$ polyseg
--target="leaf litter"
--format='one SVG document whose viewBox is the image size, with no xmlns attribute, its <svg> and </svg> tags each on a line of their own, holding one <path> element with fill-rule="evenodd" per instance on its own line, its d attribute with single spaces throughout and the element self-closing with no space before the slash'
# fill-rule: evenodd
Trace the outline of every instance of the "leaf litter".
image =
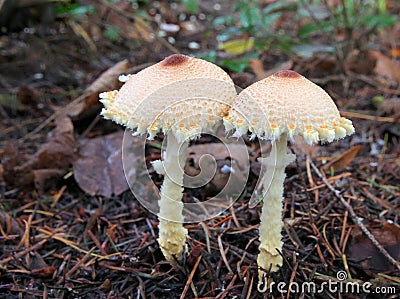
<svg viewBox="0 0 400 299">
<path fill-rule="evenodd" d="M 114 133 L 90 139 L 80 139 L 77 143 L 77 158 L 73 161 L 74 177 L 79 186 L 87 193 L 92 196 L 98 195 L 106 197 L 117 196 L 129 189 L 122 162 L 122 146 L 124 131 L 119 131 Z M 132 165 L 124 165 L 128 168 L 134 170 L 135 164 L 139 158 L 132 155 L 125 157 L 125 163 L 129 163 Z M 135 172 L 129 172 L 129 181 L 135 179 Z"/>
<path fill-rule="evenodd" d="M 74 158 L 74 141 L 75 143 L 74 128 L 71 119 L 65 116 L 61 116 L 55 119 L 56 127 L 47 135 L 47 142 L 40 146 L 39 150 L 35 154 L 31 155 L 25 160 L 19 153 L 18 144 L 8 144 L 5 150 L 4 157 L 4 180 L 11 185 L 18 186 L 24 186 L 34 182 L 38 189 L 44 189 L 46 181 L 52 178 L 59 178 L 67 172 Z"/>
<path fill-rule="evenodd" d="M 116 127 L 101 121 L 95 123 L 90 109 L 97 104 L 97 95 L 101 88 L 95 88 L 68 106 L 69 91 L 88 89 L 84 80 L 72 80 L 77 69 L 95 77 L 93 69 L 108 69 L 111 61 L 121 61 L 127 57 L 136 65 L 161 59 L 177 49 L 187 51 L 180 45 L 178 33 L 168 32 L 177 42 L 175 46 L 158 36 L 146 22 L 152 15 L 141 16 L 134 26 L 124 11 L 133 9 L 130 5 L 96 0 L 100 13 L 90 16 L 92 27 L 77 19 L 81 29 L 90 34 L 96 27 L 95 54 L 88 49 L 87 55 L 75 54 L 87 50 L 81 36 L 67 28 L 68 38 L 49 38 L 46 45 L 55 53 L 68 53 L 51 66 L 41 61 L 49 71 L 43 71 L 45 78 L 32 81 L 24 74 L 43 69 L 35 60 L 19 56 L 18 40 L 10 44 L 16 49 L 11 56 L 6 48 L 7 59 L 19 61 L 14 71 L 24 70 L 18 79 L 34 90 L 19 95 L 25 106 L 20 111 L 2 105 L 1 134 L 11 140 L 9 147 L 0 151 L 5 180 L 0 202 L 5 214 L 1 214 L 0 293 L 7 298 L 218 298 L 288 298 L 301 296 L 293 293 L 264 295 L 257 292 L 256 263 L 258 242 L 257 235 L 259 205 L 253 209 L 248 209 L 249 188 L 230 210 L 202 223 L 186 224 L 188 231 L 188 259 L 177 272 L 166 264 L 157 245 L 157 219 L 140 205 L 121 182 L 113 183 L 113 166 L 106 162 L 115 146 L 104 144 Z M 399 287 L 398 272 L 348 217 L 348 212 L 331 191 L 315 175 L 308 163 L 311 159 L 323 170 L 324 165 L 338 157 L 334 177 L 326 168 L 326 178 L 352 207 L 378 241 L 394 258 L 398 260 L 398 228 L 400 169 L 398 136 L 388 126 L 398 126 L 396 103 L 398 91 L 396 47 L 389 51 L 380 50 L 374 54 L 379 66 L 364 59 L 367 52 L 356 53 L 350 73 L 338 71 L 349 66 L 341 65 L 333 55 L 315 55 L 310 60 L 290 55 L 278 58 L 267 51 L 261 56 L 258 71 L 263 76 L 284 62 L 292 62 L 292 68 L 318 81 L 333 97 L 342 110 L 351 114 L 359 135 L 328 146 L 322 145 L 311 148 L 290 146 L 297 154 L 297 161 L 287 171 L 284 212 L 284 265 L 274 278 L 286 282 L 321 282 L 320 278 L 335 279 L 338 271 L 346 270 L 353 278 L 376 286 L 387 285 Z M 38 102 L 55 97 L 61 88 L 63 92 L 60 112 L 27 108 L 31 99 L 37 107 L 36 90 L 40 96 Z M 34 129 L 23 145 L 13 142 L 23 130 L 8 130 L 14 119 L 23 126 L 27 112 L 31 112 L 30 125 Z M 54 118 L 69 111 L 74 116 L 74 124 L 66 117 L 61 124 L 57 117 L 52 137 L 56 140 L 38 143 L 43 137 L 35 127 L 45 130 Z M 102 190 L 98 179 L 83 192 L 76 176 L 80 171 L 96 178 L 101 173 L 108 185 Z M 162 11 L 162 23 L 179 24 L 181 17 L 162 1 L 156 11 Z M 107 29 L 115 23 L 123 29 L 114 42 L 100 40 L 103 20 Z M 382 139 L 385 145 L 375 157 L 364 148 L 353 157 L 359 143 L 367 148 Z M 376 109 L 371 100 L 378 94 L 389 107 Z M 76 167 L 78 156 L 81 152 L 84 166 L 100 170 L 94 175 L 87 169 Z M 395 36 L 389 32 L 382 44 L 389 49 Z M 247 69 L 246 83 L 254 81 L 256 70 Z M 117 76 L 109 76 L 110 89 L 118 88 Z M 253 144 L 248 144 L 253 160 L 260 151 Z M 19 82 L 12 78 L 0 77 L 2 87 L 4 82 Z M 93 148 L 85 154 L 81 143 Z M 58 71 L 63 81 L 49 75 Z M 319 298 L 308 293 L 300 295 L 306 298 Z M 356 298 L 351 294 L 339 294 L 344 298 Z M 201 47 L 216 47 L 200 41 Z M 78 135 L 83 131 L 94 139 Z M 322 296 L 326 298 L 334 296 L 326 291 Z M 49 113 L 51 120 L 41 125 Z M 203 137 L 198 143 L 213 141 Z M 0 93 L 9 96 L 10 88 Z M 222 166 L 229 162 L 221 156 Z M 207 151 L 213 152 L 214 145 L 209 145 Z M 134 39 L 141 40 L 137 48 Z M 126 73 L 126 66 L 118 70 Z M 80 101 L 82 105 L 70 108 Z M 182 23 L 190 22 L 189 16 Z M 267 6 L 272 1 L 263 1 Z M 13 66 L 7 63 L 7 70 Z"/>
</svg>

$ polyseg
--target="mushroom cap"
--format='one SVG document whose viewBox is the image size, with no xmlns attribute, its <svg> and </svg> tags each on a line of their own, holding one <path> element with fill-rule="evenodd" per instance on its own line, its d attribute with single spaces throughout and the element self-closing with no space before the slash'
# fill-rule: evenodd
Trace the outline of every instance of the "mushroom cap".
<svg viewBox="0 0 400 299">
<path fill-rule="evenodd" d="M 233 82 L 226 72 L 219 67 L 204 60 L 179 54 L 175 54 L 168 57 L 158 63 L 146 68 L 134 75 L 129 76 L 126 82 L 119 91 L 114 90 L 100 94 L 100 100 L 105 106 L 101 113 L 105 117 L 136 131 L 136 135 L 148 133 L 151 140 L 160 130 L 166 133 L 171 130 L 179 140 L 192 139 L 197 137 L 205 130 L 210 129 L 225 115 L 237 95 Z"/>
<path fill-rule="evenodd" d="M 296 135 L 301 135 L 308 144 L 319 142 L 329 142 L 353 134 L 355 130 L 351 121 L 340 116 L 338 109 L 329 95 L 320 87 L 296 72 L 285 69 L 253 84 L 241 91 L 224 121 L 225 127 L 229 129 L 236 129 L 236 135 L 242 135 L 250 131 L 253 137 L 272 140 L 279 139 L 281 135 L 286 133 L 291 140 Z"/>
</svg>

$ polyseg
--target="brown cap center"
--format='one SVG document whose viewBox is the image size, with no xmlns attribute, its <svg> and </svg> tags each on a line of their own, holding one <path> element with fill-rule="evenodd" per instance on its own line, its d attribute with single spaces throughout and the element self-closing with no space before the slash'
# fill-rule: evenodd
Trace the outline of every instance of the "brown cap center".
<svg viewBox="0 0 400 299">
<path fill-rule="evenodd" d="M 190 57 L 185 55 L 179 54 L 174 54 L 167 57 L 162 61 L 161 60 L 161 65 L 165 67 L 174 67 L 185 63 L 189 58 Z"/>
<path fill-rule="evenodd" d="M 279 71 L 274 74 L 275 77 L 285 78 L 294 79 L 301 78 L 302 76 L 296 72 L 291 70 L 282 70 L 284 71 Z"/>
</svg>

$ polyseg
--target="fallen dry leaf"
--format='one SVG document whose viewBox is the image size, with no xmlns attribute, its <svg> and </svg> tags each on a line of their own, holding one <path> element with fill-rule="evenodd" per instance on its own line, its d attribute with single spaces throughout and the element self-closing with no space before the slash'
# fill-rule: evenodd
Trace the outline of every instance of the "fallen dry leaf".
<svg viewBox="0 0 400 299">
<path fill-rule="evenodd" d="M 91 139 L 83 139 L 78 141 L 78 158 L 73 162 L 74 174 L 75 179 L 81 188 L 87 193 L 93 196 L 98 195 L 109 197 L 113 195 L 118 195 L 125 191 L 129 188 L 124 173 L 122 161 L 122 144 L 124 132 L 119 131 L 115 133 Z M 130 171 L 130 181 L 137 174 Z M 131 156 L 128 160 L 134 162 L 138 159 Z M 133 166 L 128 169 L 135 170 Z"/>
<path fill-rule="evenodd" d="M 249 166 L 249 162 L 248 153 L 242 150 L 247 150 L 242 145 L 234 144 L 212 143 L 207 144 L 203 144 L 193 145 L 189 147 L 186 154 L 185 173 L 190 177 L 195 177 L 200 176 L 196 180 L 196 185 L 201 184 L 201 195 L 206 197 L 213 196 L 221 192 L 227 184 L 228 180 L 232 180 L 229 184 L 235 184 L 240 189 Z M 188 180 L 184 180 L 185 187 L 188 186 L 189 177 Z M 227 169 L 233 169 L 233 171 L 227 171 Z M 204 182 L 201 182 L 201 178 L 203 178 Z M 236 190 L 235 191 L 240 192 L 240 190 Z"/>
<path fill-rule="evenodd" d="M 29 157 L 25 163 L 20 163 L 23 158 L 18 149 L 13 145 L 9 145 L 6 149 L 4 155 L 4 178 L 7 184 L 22 186 L 33 182 L 38 186 L 43 186 L 47 178 L 54 178 L 54 173 L 61 175 L 67 172 L 74 156 L 74 128 L 71 119 L 65 116 L 61 116 L 55 120 L 56 128 L 47 135 L 47 142 L 41 146 L 35 154 Z M 39 173 L 39 177 L 35 176 Z M 45 176 L 47 172 L 49 175 Z"/>
<path fill-rule="evenodd" d="M 362 233 L 361 229 L 355 227 L 351 233 L 351 238 L 349 244 L 346 248 L 346 254 L 348 258 L 360 264 L 365 272 L 369 275 L 373 276 L 374 273 L 383 272 L 390 272 L 396 269 L 376 247 L 367 236 Z M 370 232 L 395 260 L 399 260 L 400 256 L 400 229 L 398 225 L 385 222 L 379 228 L 370 228 Z"/>
<path fill-rule="evenodd" d="M 347 69 L 351 71 L 359 74 L 368 75 L 372 74 L 376 65 L 376 60 L 375 56 L 371 54 L 371 51 L 364 51 L 354 50 L 348 54 L 346 61 L 346 65 Z"/>
<path fill-rule="evenodd" d="M 52 277 L 57 268 L 53 266 L 49 266 L 41 268 L 31 270 L 30 274 L 32 277 L 39 278 L 47 278 Z"/>
<path fill-rule="evenodd" d="M 361 149 L 363 145 L 357 145 L 352 147 L 348 150 L 336 157 L 331 160 L 326 164 L 322 167 L 324 168 L 322 169 L 329 170 L 333 169 L 334 171 L 338 171 L 343 169 L 349 165 L 350 164 Z"/>
<path fill-rule="evenodd" d="M 30 86 L 26 85 L 23 85 L 19 87 L 19 89 L 16 94 L 16 100 L 22 104 L 31 107 L 35 108 L 37 104 L 39 97 L 39 92 L 34 88 Z"/>
<path fill-rule="evenodd" d="M 92 84 L 87 87 L 84 92 L 79 101 L 72 107 L 68 111 L 68 115 L 74 119 L 79 119 L 84 118 L 89 115 L 95 114 L 100 110 L 102 106 L 100 102 L 98 97 L 99 93 L 112 90 L 117 88 L 119 84 L 118 79 L 119 75 L 123 74 L 127 72 L 130 66 L 129 60 L 124 60 L 119 62 L 101 74 L 99 78 L 95 80 Z"/>
<path fill-rule="evenodd" d="M 261 80 L 279 71 L 291 69 L 293 66 L 293 61 L 290 60 L 278 65 L 275 67 L 269 70 L 265 70 L 262 61 L 259 59 L 254 59 L 250 60 L 250 66 L 253 71 L 256 75 L 259 80 Z"/>
<path fill-rule="evenodd" d="M 17 221 L 11 216 L 5 212 L 4 211 L 0 211 L 0 225 L 3 232 L 8 235 L 11 234 L 16 234 L 21 236 L 23 234 L 23 230 L 22 229 L 19 225 Z"/>
<path fill-rule="evenodd" d="M 378 109 L 387 114 L 388 115 L 399 115 L 400 111 L 400 98 L 398 97 L 395 98 L 385 99 L 384 98 L 383 102 L 378 105 Z"/>
<path fill-rule="evenodd" d="M 236 160 L 240 168 L 245 167 L 248 163 L 248 155 L 244 155 L 243 146 L 238 144 L 209 143 L 205 144 L 198 144 L 190 146 L 187 151 L 186 158 L 187 164 L 189 159 L 193 159 L 192 163 L 198 165 L 202 156 L 208 154 L 212 156 L 217 160 L 224 160 L 228 158 Z"/>
<path fill-rule="evenodd" d="M 400 47 L 395 47 L 397 48 L 394 48 L 389 51 L 389 55 L 395 58 L 399 58 L 400 56 Z"/>
<path fill-rule="evenodd" d="M 30 256 L 31 258 L 29 267 L 31 276 L 37 278 L 47 278 L 52 277 L 57 268 L 53 266 L 48 266 L 48 265 L 45 260 L 38 252 L 34 251 L 33 253 L 32 251 Z"/>
<path fill-rule="evenodd" d="M 304 142 L 303 137 L 299 136 L 294 136 L 294 138 L 295 142 L 293 143 L 297 146 L 293 146 L 292 148 L 297 157 L 302 156 L 305 154 L 311 158 L 316 157 L 320 149 L 320 147 L 318 144 L 312 145 L 308 145 L 308 144 Z"/>
<path fill-rule="evenodd" d="M 370 51 L 371 55 L 376 58 L 376 65 L 374 70 L 377 75 L 383 79 L 389 80 L 390 82 L 388 83 L 400 84 L 400 61 L 398 61 L 389 57 L 385 56 L 385 55 L 378 51 Z"/>
</svg>

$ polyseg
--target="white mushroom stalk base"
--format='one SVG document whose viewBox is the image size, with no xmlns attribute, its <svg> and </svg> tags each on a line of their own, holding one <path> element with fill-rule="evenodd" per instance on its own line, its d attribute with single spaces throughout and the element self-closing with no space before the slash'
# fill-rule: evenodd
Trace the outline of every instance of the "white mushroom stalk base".
<svg viewBox="0 0 400 299">
<path fill-rule="evenodd" d="M 260 239 L 259 253 L 257 261 L 259 268 L 259 283 L 263 282 L 263 278 L 267 270 L 276 271 L 282 264 L 282 257 L 279 253 L 282 249 L 281 231 L 283 196 L 283 188 L 285 176 L 285 170 L 286 166 L 295 160 L 295 155 L 291 154 L 287 154 L 287 139 L 286 135 L 282 135 L 280 140 L 275 141 L 275 146 L 272 146 L 272 150 L 269 157 L 260 160 L 267 169 L 267 177 L 264 182 L 264 190 L 268 190 L 264 199 L 259 230 L 259 241 Z M 268 179 L 272 177 L 272 180 Z"/>
<path fill-rule="evenodd" d="M 181 260 L 186 241 L 187 231 L 183 226 L 183 205 L 182 201 L 184 166 L 186 150 L 188 146 L 188 141 L 183 141 L 180 144 L 172 132 L 166 136 L 167 140 L 167 146 L 163 156 L 163 162 L 159 161 L 155 161 L 153 165 L 158 174 L 164 174 L 164 180 L 161 189 L 161 198 L 159 201 L 159 206 L 160 210 L 158 214 L 159 222 L 159 236 L 158 241 L 161 249 L 166 259 L 173 263 Z"/>
</svg>

